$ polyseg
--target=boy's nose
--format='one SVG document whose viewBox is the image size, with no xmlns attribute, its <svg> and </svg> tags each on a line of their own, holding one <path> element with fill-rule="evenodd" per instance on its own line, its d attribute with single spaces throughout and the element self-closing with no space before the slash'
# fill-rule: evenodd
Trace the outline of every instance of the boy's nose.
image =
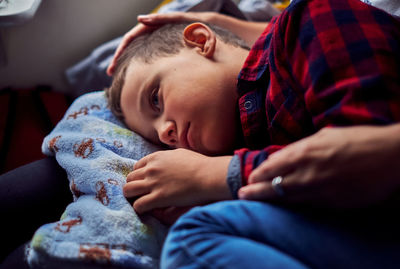
<svg viewBox="0 0 400 269">
<path fill-rule="evenodd" d="M 159 138 L 161 142 L 169 146 L 176 146 L 178 141 L 178 139 L 176 127 L 175 123 L 171 121 L 166 121 L 161 127 L 158 133 L 159 134 Z"/>
</svg>

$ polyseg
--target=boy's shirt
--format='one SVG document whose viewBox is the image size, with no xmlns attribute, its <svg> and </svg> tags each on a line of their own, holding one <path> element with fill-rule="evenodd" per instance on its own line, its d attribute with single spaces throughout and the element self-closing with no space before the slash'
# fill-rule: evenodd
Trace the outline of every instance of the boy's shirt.
<svg viewBox="0 0 400 269">
<path fill-rule="evenodd" d="M 252 49 L 238 77 L 239 107 L 241 124 L 247 148 L 236 151 L 233 162 L 240 162 L 241 182 L 232 183 L 232 175 L 238 174 L 231 170 L 235 165 L 231 163 L 227 179 L 234 194 L 241 185 L 246 185 L 249 174 L 273 152 L 290 143 L 312 134 L 325 126 L 346 126 L 360 124 L 388 124 L 400 121 L 400 23 L 389 15 L 358 0 L 339 0 L 331 1 L 325 0 L 303 1 L 295 1 L 280 15 L 272 20 Z"/>
</svg>

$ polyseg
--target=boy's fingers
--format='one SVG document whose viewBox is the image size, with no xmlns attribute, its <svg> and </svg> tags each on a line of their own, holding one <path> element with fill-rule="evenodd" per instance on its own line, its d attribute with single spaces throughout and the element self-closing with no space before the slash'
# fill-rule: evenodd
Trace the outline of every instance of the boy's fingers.
<svg viewBox="0 0 400 269">
<path fill-rule="evenodd" d="M 133 168 L 134 170 L 128 174 L 126 180 L 127 182 L 144 179 L 146 177 L 145 170 L 144 170 L 141 168 L 145 167 L 147 162 L 139 160 L 139 161 L 135 163 Z"/>
<path fill-rule="evenodd" d="M 134 170 L 136 170 L 144 167 L 144 165 L 145 167 L 147 163 L 149 158 L 146 156 L 136 162 L 134 165 Z"/>
<path fill-rule="evenodd" d="M 145 178 L 144 170 L 143 172 L 141 169 L 137 169 L 131 172 L 127 175 L 126 181 L 129 182 L 140 180 L 146 179 Z"/>
<path fill-rule="evenodd" d="M 150 193 L 139 198 L 133 203 L 133 206 L 135 210 L 138 214 L 141 214 L 151 210 L 155 208 L 158 208 L 157 204 L 155 204 L 155 197 L 154 193 Z"/>
<path fill-rule="evenodd" d="M 133 197 L 138 196 L 149 193 L 149 189 L 145 181 L 134 181 L 134 182 L 130 182 L 124 185 L 123 190 L 124 196 L 127 197 Z"/>
</svg>

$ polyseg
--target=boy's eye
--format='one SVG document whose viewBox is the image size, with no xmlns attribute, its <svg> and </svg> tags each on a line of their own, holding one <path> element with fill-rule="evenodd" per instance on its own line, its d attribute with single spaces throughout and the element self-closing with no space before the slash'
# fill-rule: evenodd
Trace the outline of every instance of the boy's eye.
<svg viewBox="0 0 400 269">
<path fill-rule="evenodd" d="M 154 109 L 158 111 L 159 109 L 160 111 L 159 100 L 159 88 L 157 87 L 151 92 L 150 99 L 150 103 L 153 108 Z"/>
</svg>

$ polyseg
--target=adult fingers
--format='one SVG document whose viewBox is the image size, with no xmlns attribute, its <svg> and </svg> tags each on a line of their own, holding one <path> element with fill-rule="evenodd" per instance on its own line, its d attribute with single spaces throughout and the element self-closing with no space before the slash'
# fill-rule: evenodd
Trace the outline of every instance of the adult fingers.
<svg viewBox="0 0 400 269">
<path fill-rule="evenodd" d="M 308 137 L 300 140 L 291 144 L 276 152 L 270 155 L 268 159 L 263 162 L 250 174 L 249 179 L 249 183 L 253 183 L 267 180 L 271 180 L 277 176 L 282 176 L 287 174 L 296 169 L 303 169 L 305 165 L 315 158 L 315 152 L 317 151 L 314 145 L 312 137 Z"/>
<path fill-rule="evenodd" d="M 274 177 L 283 175 L 288 173 L 296 167 L 297 161 L 293 156 L 291 150 L 284 147 L 283 149 L 275 153 L 270 155 L 268 159 L 261 163 L 250 175 L 248 181 L 251 184 L 263 181 L 271 181 Z"/>
<path fill-rule="evenodd" d="M 327 199 L 330 192 L 335 192 L 330 187 L 323 184 L 318 180 L 311 181 L 312 172 L 299 169 L 297 169 L 281 176 L 279 186 L 274 186 L 272 182 L 274 180 L 263 181 L 247 185 L 241 188 L 238 193 L 239 199 L 277 201 L 292 204 L 320 204 L 322 200 Z"/>
<path fill-rule="evenodd" d="M 297 161 L 293 161 L 290 165 L 283 164 L 280 166 L 274 167 L 274 162 L 271 167 L 272 171 L 265 172 L 268 177 L 258 181 L 254 181 L 248 185 L 240 189 L 242 197 L 245 199 L 259 199 L 259 197 L 263 199 L 274 199 L 282 195 L 278 194 L 282 190 L 285 197 L 293 197 L 302 194 L 307 195 L 308 192 L 316 188 L 320 185 L 320 180 L 316 180 L 315 169 L 314 165 L 307 165 L 307 162 L 301 162 L 304 164 L 296 167 Z"/>
<path fill-rule="evenodd" d="M 272 188 L 270 182 L 264 181 L 265 182 L 260 182 L 248 185 L 245 186 L 239 189 L 238 195 L 240 199 L 257 200 L 265 200 L 277 198 L 277 194 Z"/>
<path fill-rule="evenodd" d="M 269 182 L 261 182 L 250 185 L 245 186 L 240 189 L 238 194 L 240 199 L 251 200 L 267 201 L 283 203 L 289 205 L 316 205 L 320 206 L 325 203 L 320 201 L 322 198 L 320 193 L 316 193 L 313 191 L 309 191 L 304 189 L 289 193 L 283 186 L 282 188 L 284 191 L 283 195 L 278 193 L 274 190 Z"/>
<path fill-rule="evenodd" d="M 107 69 L 107 75 L 112 76 L 115 70 L 117 61 L 118 59 L 126 48 L 134 39 L 143 34 L 151 31 L 155 29 L 154 27 L 150 27 L 143 24 L 138 24 L 125 34 L 121 42 L 117 48 L 114 54 L 114 56 L 110 64 Z"/>
<path fill-rule="evenodd" d="M 305 190 L 306 189 L 298 188 L 297 189 L 289 188 L 292 186 L 286 182 L 280 184 L 280 190 L 276 190 L 272 185 L 271 181 L 264 181 L 244 186 L 239 190 L 238 195 L 240 199 L 252 200 L 271 201 L 277 201 L 289 203 L 303 203 L 307 202 L 311 200 L 311 198 Z"/>
<path fill-rule="evenodd" d="M 139 15 L 137 18 L 139 24 L 134 27 L 129 31 L 125 34 L 120 44 L 117 49 L 111 62 L 107 69 L 107 73 L 110 77 L 114 73 L 117 61 L 127 46 L 137 37 L 145 33 L 153 31 L 163 25 L 169 23 L 175 22 L 196 21 L 206 21 L 208 13 L 178 12 L 174 12 L 170 13 L 164 13 L 166 14 L 159 13 L 144 15 Z"/>
<path fill-rule="evenodd" d="M 170 13 L 158 13 L 143 15 L 139 15 L 137 19 L 138 19 L 138 21 L 146 25 L 151 26 L 161 25 L 169 23 L 173 23 L 191 21 L 200 19 L 199 18 L 199 16 L 194 16 L 193 13 L 189 12 L 172 12 Z"/>
<path fill-rule="evenodd" d="M 290 199 L 296 196 L 301 193 L 307 188 L 302 181 L 296 180 L 296 176 L 292 174 L 286 174 L 288 175 L 276 177 L 276 180 L 280 180 L 279 184 L 274 183 L 275 177 L 274 179 L 250 184 L 243 187 L 239 190 L 238 195 L 240 199 L 259 200 L 285 200 Z"/>
<path fill-rule="evenodd" d="M 129 31 L 125 34 L 121 42 L 117 48 L 114 54 L 114 56 L 110 64 L 107 69 L 107 74 L 110 76 L 112 76 L 115 70 L 116 64 L 118 59 L 124 50 L 132 40 L 136 37 L 136 32 L 139 30 L 136 28 L 141 27 L 138 25 L 134 27 Z"/>
</svg>

